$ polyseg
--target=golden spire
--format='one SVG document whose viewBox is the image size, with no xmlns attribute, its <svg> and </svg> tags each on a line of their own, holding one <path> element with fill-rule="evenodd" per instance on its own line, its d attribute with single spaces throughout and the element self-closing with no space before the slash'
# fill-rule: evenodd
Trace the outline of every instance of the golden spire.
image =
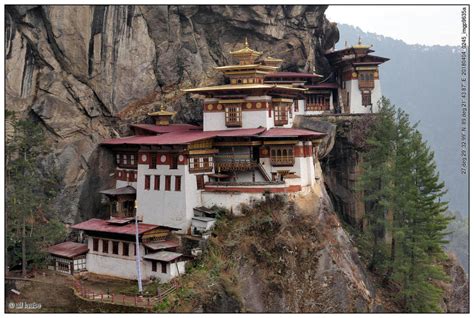
<svg viewBox="0 0 474 318">
<path fill-rule="evenodd" d="M 358 41 L 358 45 L 362 45 L 361 37 L 359 34 Z"/>
<path fill-rule="evenodd" d="M 249 46 L 248 41 L 246 36 L 245 38 L 245 43 L 244 44 L 245 48 L 249 48 Z"/>
</svg>

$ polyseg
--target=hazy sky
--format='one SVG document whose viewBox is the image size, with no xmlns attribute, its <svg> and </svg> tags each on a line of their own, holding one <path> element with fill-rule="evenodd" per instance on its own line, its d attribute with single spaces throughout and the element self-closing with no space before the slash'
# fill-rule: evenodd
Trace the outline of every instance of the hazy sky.
<svg viewBox="0 0 474 318">
<path fill-rule="evenodd" d="M 359 27 L 364 31 L 375 33 L 402 40 L 409 44 L 442 45 L 460 45 L 460 38 L 462 30 L 461 17 L 461 6 L 355 6 L 330 5 L 326 11 L 326 15 L 329 20 L 334 22 L 348 24 Z"/>
</svg>

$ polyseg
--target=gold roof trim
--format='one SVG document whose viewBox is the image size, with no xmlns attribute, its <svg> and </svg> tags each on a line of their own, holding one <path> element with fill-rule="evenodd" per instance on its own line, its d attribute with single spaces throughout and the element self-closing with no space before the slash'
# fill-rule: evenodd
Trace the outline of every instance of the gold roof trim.
<svg viewBox="0 0 474 318">
<path fill-rule="evenodd" d="M 223 70 L 242 69 L 253 69 L 251 68 L 262 69 L 275 70 L 279 68 L 277 67 L 272 66 L 257 64 L 249 64 L 245 65 L 234 65 L 222 66 L 214 67 L 214 69 L 219 70 Z"/>
<path fill-rule="evenodd" d="M 176 112 L 172 112 L 166 111 L 164 104 L 161 104 L 160 109 L 160 111 L 159 111 L 148 113 L 148 116 L 172 116 L 176 114 Z"/>
<path fill-rule="evenodd" d="M 250 48 L 246 37 L 245 39 L 244 48 L 239 50 L 233 51 L 230 52 L 231 55 L 246 55 L 259 56 L 263 54 L 262 52 L 259 52 L 252 49 L 250 49 Z"/>
<path fill-rule="evenodd" d="M 283 61 L 282 59 L 274 58 L 270 56 L 268 56 L 268 57 L 263 60 L 266 61 L 279 62 L 283 62 Z"/>
<path fill-rule="evenodd" d="M 236 90 L 241 89 L 262 89 L 281 88 L 296 91 L 307 91 L 307 88 L 297 88 L 285 85 L 265 84 L 228 84 L 224 85 L 214 86 L 195 88 L 181 90 L 187 92 L 193 92 L 212 91 L 216 91 L 234 89 Z"/>
</svg>

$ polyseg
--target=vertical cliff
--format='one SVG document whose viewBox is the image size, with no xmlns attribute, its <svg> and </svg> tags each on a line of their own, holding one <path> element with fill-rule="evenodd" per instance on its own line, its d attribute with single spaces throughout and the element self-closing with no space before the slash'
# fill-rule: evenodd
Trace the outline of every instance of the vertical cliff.
<svg viewBox="0 0 474 318">
<path fill-rule="evenodd" d="M 229 62 L 229 51 L 239 47 L 246 36 L 253 47 L 272 56 L 285 59 L 283 69 L 304 71 L 315 65 L 318 73 L 327 74 L 329 70 L 323 51 L 333 46 L 338 39 L 338 32 L 335 25 L 324 17 L 325 6 L 144 6 L 124 5 L 120 6 L 7 6 L 5 35 L 6 73 L 6 108 L 17 113 L 19 117 L 29 117 L 40 122 L 44 126 L 52 151 L 43 164 L 56 166 L 61 173 L 62 189 L 56 205 L 65 221 L 72 222 L 99 214 L 100 200 L 96 190 L 110 186 L 111 159 L 96 147 L 102 139 L 127 132 L 127 122 L 144 120 L 151 108 L 150 101 L 161 100 L 177 112 L 179 121 L 199 121 L 202 115 L 195 102 L 183 94 L 179 89 L 217 82 L 223 80 L 212 68 Z M 12 130 L 7 122 L 7 135 Z"/>
</svg>

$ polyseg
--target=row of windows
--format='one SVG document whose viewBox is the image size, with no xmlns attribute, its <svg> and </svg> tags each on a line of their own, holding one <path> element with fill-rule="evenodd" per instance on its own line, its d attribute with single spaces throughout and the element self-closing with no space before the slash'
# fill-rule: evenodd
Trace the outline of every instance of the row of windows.
<svg viewBox="0 0 474 318">
<path fill-rule="evenodd" d="M 161 273 L 167 273 L 167 264 L 168 263 L 159 261 L 161 269 Z M 153 272 L 157 272 L 157 265 L 158 261 L 152 260 L 152 270 Z"/>
<path fill-rule="evenodd" d="M 174 169 L 178 169 L 178 154 L 172 154 L 167 156 L 169 156 L 169 168 L 169 169 L 176 170 Z M 151 169 L 155 169 L 158 163 L 157 159 L 158 160 L 162 158 L 156 153 L 152 153 L 151 155 L 151 159 L 149 163 L 149 168 Z M 168 157 L 164 157 L 164 158 L 168 158 Z"/>
<path fill-rule="evenodd" d="M 171 191 L 171 180 L 172 176 L 166 174 L 165 179 L 164 190 L 167 191 Z M 159 191 L 161 187 L 161 184 L 160 179 L 161 181 L 160 175 L 154 175 L 154 184 L 153 189 Z M 175 176 L 174 191 L 181 191 L 181 176 Z M 151 182 L 151 175 L 145 175 L 145 180 L 144 189 L 146 190 L 150 190 Z"/>
<path fill-rule="evenodd" d="M 270 161 L 273 166 L 290 166 L 294 165 L 294 158 L 293 149 L 290 145 L 289 147 L 281 147 L 273 148 L 272 146 L 270 153 Z"/>
<path fill-rule="evenodd" d="M 212 156 L 208 156 L 204 157 L 205 156 L 201 156 L 199 157 L 193 157 L 189 158 L 189 166 L 190 172 L 191 172 L 212 171 L 213 167 L 213 158 Z"/>
<path fill-rule="evenodd" d="M 134 248 L 134 255 L 136 255 L 136 245 L 131 243 L 111 240 L 111 241 L 104 239 L 93 238 L 93 251 L 98 252 L 99 250 L 99 241 L 102 241 L 102 248 L 101 252 L 106 254 L 110 253 L 115 255 L 119 255 L 119 245 L 122 244 L 122 253 L 121 255 L 125 256 L 129 256 L 129 252 L 130 246 L 131 244 Z M 111 250 L 109 245 L 111 245 Z"/>
<path fill-rule="evenodd" d="M 136 158 L 135 154 L 116 154 L 116 161 L 117 165 L 132 166 L 134 166 L 136 163 Z"/>
<path fill-rule="evenodd" d="M 225 123 L 227 127 L 242 127 L 242 107 L 238 104 L 229 104 L 231 105 L 226 105 L 225 110 Z M 288 124 L 288 117 L 292 119 L 292 111 L 290 106 L 286 104 L 275 104 L 273 107 L 275 116 L 274 121 L 275 121 L 275 125 L 279 126 L 283 125 Z M 272 111 L 269 108 L 269 115 L 270 119 Z"/>
</svg>

